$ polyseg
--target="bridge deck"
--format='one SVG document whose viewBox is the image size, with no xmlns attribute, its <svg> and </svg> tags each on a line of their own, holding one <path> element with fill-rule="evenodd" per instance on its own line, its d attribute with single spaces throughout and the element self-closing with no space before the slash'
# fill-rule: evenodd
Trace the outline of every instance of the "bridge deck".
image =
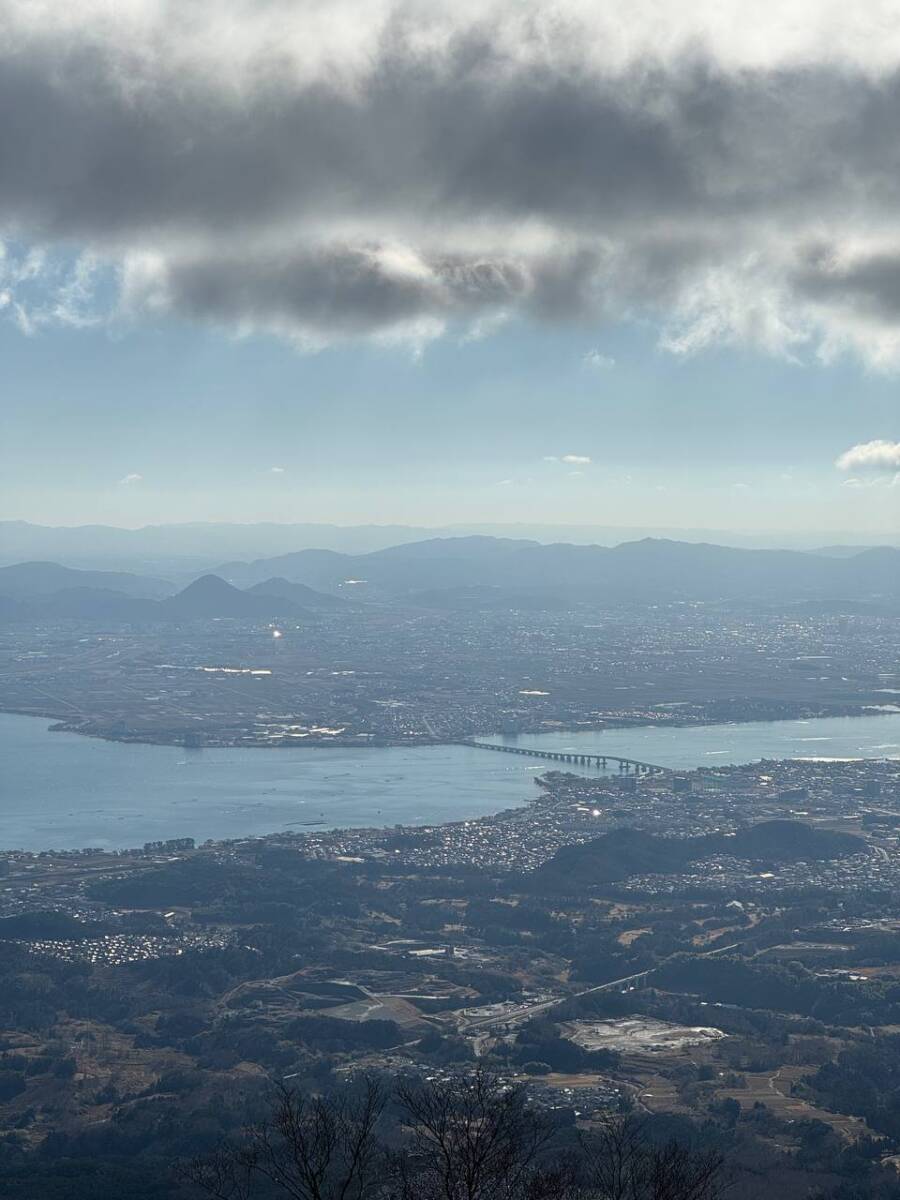
<svg viewBox="0 0 900 1200">
<path fill-rule="evenodd" d="M 533 748 L 500 744 L 469 739 L 461 743 L 471 747 L 497 752 L 512 754 L 580 765 L 598 766 L 605 769 L 609 763 L 617 764 L 622 773 L 649 774 L 672 773 L 671 768 L 631 758 L 610 754 L 587 754 L 575 752 L 552 751 Z"/>
</svg>

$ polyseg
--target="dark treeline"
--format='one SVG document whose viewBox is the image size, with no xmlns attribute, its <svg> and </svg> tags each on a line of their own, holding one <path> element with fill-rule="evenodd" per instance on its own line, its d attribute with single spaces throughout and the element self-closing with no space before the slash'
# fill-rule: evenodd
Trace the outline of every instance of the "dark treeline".
<svg viewBox="0 0 900 1200">
<path fill-rule="evenodd" d="M 335 1090 L 310 1097 L 279 1086 L 267 1114 L 211 1153 L 180 1166 L 176 1173 L 187 1195 L 223 1200 L 539 1200 L 720 1200 L 728 1181 L 723 1156 L 714 1149 L 695 1147 L 678 1139 L 653 1140 L 638 1119 L 612 1115 L 596 1124 L 590 1135 L 577 1135 L 569 1125 L 528 1106 L 524 1087 L 505 1085 L 498 1077 L 480 1068 L 468 1073 L 449 1073 L 438 1079 L 401 1078 L 389 1089 L 372 1077 L 345 1082 Z"/>
</svg>

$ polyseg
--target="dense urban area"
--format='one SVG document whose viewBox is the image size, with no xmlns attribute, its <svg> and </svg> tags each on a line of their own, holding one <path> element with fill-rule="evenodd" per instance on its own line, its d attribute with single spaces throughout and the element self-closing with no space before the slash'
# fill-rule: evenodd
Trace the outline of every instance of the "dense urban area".
<svg viewBox="0 0 900 1200">
<path fill-rule="evenodd" d="M 592 609 L 557 613 L 431 612 L 408 608 L 348 608 L 307 623 L 222 621 L 184 626 L 105 627 L 69 621 L 38 627 L 16 624 L 0 627 L 0 705 L 8 711 L 49 717 L 71 730 L 118 740 L 204 745 L 418 744 L 502 732 L 513 733 L 653 723 L 700 723 L 851 714 L 896 701 L 896 620 L 888 617 L 756 612 L 685 603 L 640 611 Z"/>
</svg>

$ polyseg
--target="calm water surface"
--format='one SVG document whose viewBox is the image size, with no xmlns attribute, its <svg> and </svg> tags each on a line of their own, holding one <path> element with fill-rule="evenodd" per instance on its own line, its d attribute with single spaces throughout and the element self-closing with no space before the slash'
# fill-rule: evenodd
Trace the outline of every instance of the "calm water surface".
<svg viewBox="0 0 900 1200">
<path fill-rule="evenodd" d="M 764 758 L 900 758 L 900 711 L 853 718 L 838 718 L 680 727 L 648 727 L 588 733 L 556 733 L 506 738 L 500 736 L 481 740 L 503 744 L 527 746 L 561 752 L 612 754 L 679 769 L 750 762 Z"/>
<path fill-rule="evenodd" d="M 192 751 L 166 746 L 127 745 L 48 731 L 49 721 L 0 713 L 0 848 L 30 849 L 133 846 L 165 837 L 230 838 L 294 829 L 430 823 L 484 815 L 525 802 L 534 793 L 533 776 L 548 768 L 546 762 L 453 746 L 367 750 L 315 749 L 205 749 Z M 900 757 L 900 713 L 864 717 L 666 729 L 646 728 L 578 734 L 552 734 L 495 740 L 556 750 L 618 754 L 677 768 L 751 761 L 764 757 Z"/>
</svg>

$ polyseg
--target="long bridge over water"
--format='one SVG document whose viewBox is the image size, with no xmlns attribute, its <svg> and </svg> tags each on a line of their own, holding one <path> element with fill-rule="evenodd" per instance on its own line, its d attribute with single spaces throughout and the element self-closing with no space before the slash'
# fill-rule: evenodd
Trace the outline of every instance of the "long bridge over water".
<svg viewBox="0 0 900 1200">
<path fill-rule="evenodd" d="M 587 754 L 571 751 L 553 751 L 467 739 L 462 744 L 471 747 L 495 752 L 513 754 L 578 765 L 598 767 L 605 770 L 612 764 L 624 774 L 646 775 L 672 773 L 672 768 L 630 758 L 609 754 Z"/>
</svg>

